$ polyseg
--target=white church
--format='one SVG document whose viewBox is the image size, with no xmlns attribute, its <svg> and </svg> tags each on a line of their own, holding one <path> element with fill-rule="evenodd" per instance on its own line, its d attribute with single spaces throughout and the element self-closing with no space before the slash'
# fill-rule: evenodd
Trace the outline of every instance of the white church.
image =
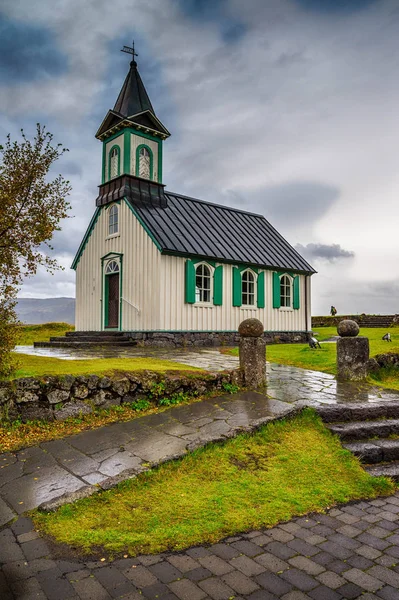
<svg viewBox="0 0 399 600">
<path fill-rule="evenodd" d="M 263 216 L 168 191 L 163 183 L 163 144 L 171 134 L 157 117 L 141 78 L 134 55 L 114 108 L 107 113 L 95 137 L 102 142 L 102 178 L 94 214 L 71 267 L 76 270 L 76 332 L 127 332 L 130 339 L 150 343 L 165 340 L 178 345 L 188 342 L 200 345 L 226 343 L 236 340 L 238 326 L 245 318 L 256 317 L 264 324 L 266 338 L 270 340 L 306 340 L 311 327 L 311 276 L 316 272 Z"/>
</svg>

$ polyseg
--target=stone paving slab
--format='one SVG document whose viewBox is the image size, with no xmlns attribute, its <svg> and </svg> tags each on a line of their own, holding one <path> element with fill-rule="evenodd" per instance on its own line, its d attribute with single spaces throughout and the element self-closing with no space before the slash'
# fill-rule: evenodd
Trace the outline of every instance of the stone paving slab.
<svg viewBox="0 0 399 600">
<path fill-rule="evenodd" d="M 270 421 L 294 413 L 296 406 L 277 400 L 271 400 L 257 392 L 245 392 L 235 395 L 207 399 L 201 402 L 173 408 L 162 413 L 141 417 L 129 422 L 117 423 L 98 429 L 82 432 L 64 439 L 43 443 L 38 446 L 16 452 L 0 455 L 0 527 L 18 515 L 36 507 L 53 508 L 58 505 L 111 487 L 117 483 L 165 461 L 180 457 L 189 451 L 210 442 L 229 438 L 241 431 L 248 431 Z"/>
<path fill-rule="evenodd" d="M 392 496 L 354 503 L 331 509 L 325 514 L 314 514 L 294 519 L 270 529 L 239 534 L 209 546 L 194 547 L 179 553 L 166 552 L 156 555 L 141 555 L 135 558 L 118 558 L 112 562 L 107 559 L 102 561 L 97 557 L 80 557 L 70 549 L 68 556 L 65 549 L 39 537 L 30 519 L 22 517 L 0 532 L 0 600 L 109 600 L 113 598 L 123 600 L 277 600 L 330 600 L 351 599 L 374 600 L 394 600 L 399 598 L 399 492 Z"/>
</svg>

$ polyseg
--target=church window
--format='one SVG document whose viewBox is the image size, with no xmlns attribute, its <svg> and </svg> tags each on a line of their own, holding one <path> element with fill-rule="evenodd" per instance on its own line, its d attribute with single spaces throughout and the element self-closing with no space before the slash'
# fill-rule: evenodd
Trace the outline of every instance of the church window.
<svg viewBox="0 0 399 600">
<path fill-rule="evenodd" d="M 120 174 L 120 151 L 119 146 L 115 146 L 111 149 L 109 157 L 109 179 L 112 179 L 119 176 Z"/>
<path fill-rule="evenodd" d="M 144 145 L 140 145 L 137 149 L 136 154 L 136 176 L 146 179 L 153 179 L 153 155 L 151 150 L 148 146 Z"/>
<path fill-rule="evenodd" d="M 119 210 L 118 206 L 114 204 L 109 210 L 108 221 L 108 235 L 113 235 L 119 232 Z"/>
<path fill-rule="evenodd" d="M 255 279 L 254 274 L 249 270 L 247 270 L 242 273 L 242 284 L 241 288 L 242 296 L 242 305 L 247 306 L 255 306 Z"/>
<path fill-rule="evenodd" d="M 119 265 L 117 261 L 113 260 L 111 260 L 107 265 L 105 270 L 105 274 L 109 275 L 112 274 L 119 273 Z"/>
<path fill-rule="evenodd" d="M 291 308 L 292 300 L 292 285 L 291 278 L 287 275 L 283 275 L 280 279 L 280 307 Z"/>
<path fill-rule="evenodd" d="M 195 276 L 196 274 L 195 283 L 195 302 L 211 303 L 211 274 L 210 270 L 208 266 L 204 264 L 201 264 L 196 267 Z"/>
</svg>

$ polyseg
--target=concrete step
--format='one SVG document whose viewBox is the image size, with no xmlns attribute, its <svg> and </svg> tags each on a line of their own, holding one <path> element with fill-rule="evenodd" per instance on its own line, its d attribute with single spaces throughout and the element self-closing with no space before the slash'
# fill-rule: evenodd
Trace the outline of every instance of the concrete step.
<svg viewBox="0 0 399 600">
<path fill-rule="evenodd" d="M 336 423 L 327 425 L 331 432 L 339 436 L 344 441 L 366 440 L 374 437 L 381 438 L 386 438 L 392 435 L 399 435 L 399 419 L 387 419 L 385 420 L 380 420 L 360 422 Z"/>
<path fill-rule="evenodd" d="M 395 480 L 395 481 L 399 481 L 399 461 L 386 464 L 382 464 L 366 466 L 365 469 L 370 475 L 375 476 L 384 476 L 389 477 Z"/>
<path fill-rule="evenodd" d="M 358 404 L 354 403 L 327 405 L 316 407 L 317 412 L 325 423 L 373 420 L 383 418 L 399 418 L 399 400 L 397 401 L 389 401 L 376 403 Z"/>
<path fill-rule="evenodd" d="M 51 348 L 81 348 L 108 347 L 129 347 L 137 345 L 137 342 L 131 341 L 124 341 L 114 340 L 111 342 L 103 342 L 100 340 L 97 342 L 89 342 L 71 341 L 65 340 L 67 341 L 47 342 L 34 342 L 34 347 Z"/>
<path fill-rule="evenodd" d="M 362 463 L 369 464 L 374 464 L 383 462 L 387 462 L 399 460 L 399 439 L 372 439 L 361 442 L 344 443 L 343 446 L 350 451 L 361 460 Z"/>
</svg>

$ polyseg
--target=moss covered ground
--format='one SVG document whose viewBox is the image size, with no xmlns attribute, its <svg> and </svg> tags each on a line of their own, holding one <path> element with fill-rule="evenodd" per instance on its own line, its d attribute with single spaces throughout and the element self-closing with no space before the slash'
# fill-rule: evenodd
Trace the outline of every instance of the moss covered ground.
<svg viewBox="0 0 399 600">
<path fill-rule="evenodd" d="M 62 507 L 53 513 L 35 512 L 34 517 L 35 527 L 42 532 L 85 553 L 104 553 L 111 557 L 123 552 L 133 556 L 139 553 L 156 553 L 168 550 L 180 550 L 192 545 L 216 542 L 226 536 L 247 530 L 273 526 L 277 523 L 313 511 L 322 511 L 335 504 L 357 499 L 393 493 L 395 489 L 394 483 L 385 478 L 373 478 L 364 471 L 356 458 L 342 447 L 338 439 L 332 435 L 313 411 L 308 409 L 294 418 L 271 423 L 252 434 L 243 434 L 222 444 L 213 444 L 189 454 L 177 461 L 167 463 L 120 485 L 113 489 Z"/>
</svg>

